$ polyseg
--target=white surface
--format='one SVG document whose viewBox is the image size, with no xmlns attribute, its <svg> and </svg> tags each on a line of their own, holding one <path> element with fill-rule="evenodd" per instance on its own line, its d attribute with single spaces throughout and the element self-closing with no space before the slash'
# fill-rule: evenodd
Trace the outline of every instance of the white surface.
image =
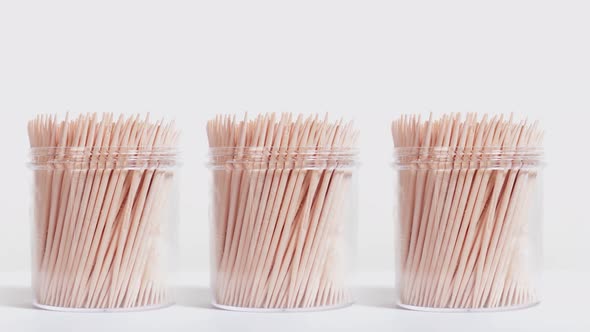
<svg viewBox="0 0 590 332">
<path fill-rule="evenodd" d="M 94 314 L 51 312 L 31 308 L 31 300 L 26 278 L 12 274 L 0 274 L 0 331 L 83 331 L 87 332 L 100 331 L 114 332 L 119 331 L 244 331 L 271 332 L 348 330 L 377 332 L 384 331 L 452 331 L 457 332 L 520 331 L 524 332 L 563 331 L 573 332 L 590 330 L 590 319 L 587 300 L 590 289 L 587 283 L 590 273 L 551 272 L 546 274 L 546 293 L 544 302 L 532 308 L 506 312 L 482 313 L 436 313 L 416 312 L 395 308 L 393 304 L 394 289 L 390 286 L 391 274 L 369 274 L 360 279 L 356 290 L 358 299 L 357 304 L 343 309 L 308 313 L 249 313 L 224 311 L 210 307 L 206 279 L 201 275 L 185 275 L 184 282 L 178 288 L 178 304 L 165 309 L 130 313 Z M 185 282 L 191 279 L 196 282 Z"/>
<path fill-rule="evenodd" d="M 24 288 L 1 288 L 0 331 L 41 330 L 123 330 L 137 330 L 176 327 L 186 330 L 262 330 L 257 327 L 298 330 L 314 327 L 378 328 L 398 332 L 411 327 L 437 329 L 450 328 L 467 331 L 505 327 L 514 329 L 579 331 L 588 321 L 588 274 L 578 274 L 574 271 L 590 271 L 590 226 L 588 208 L 590 181 L 588 145 L 590 138 L 588 117 L 590 106 L 590 2 L 584 0 L 540 1 L 463 1 L 319 0 L 279 1 L 274 0 L 198 1 L 105 0 L 90 3 L 81 1 L 0 1 L 0 148 L 3 155 L 0 176 L 0 271 L 27 271 L 29 266 L 28 173 L 24 166 L 27 150 L 26 121 L 38 112 L 148 112 L 176 117 L 183 132 L 184 167 L 181 194 L 180 270 L 207 272 L 209 254 L 207 208 L 208 200 L 205 122 L 216 113 L 288 111 L 295 112 L 325 112 L 354 119 L 361 132 L 362 159 L 358 235 L 358 268 L 362 271 L 381 271 L 393 269 L 394 247 L 390 159 L 391 143 L 388 123 L 401 113 L 466 111 L 519 113 L 541 120 L 546 132 L 547 168 L 545 176 L 545 261 L 548 268 L 568 271 L 557 275 L 548 286 L 548 298 L 542 306 L 524 311 L 494 314 L 450 315 L 416 313 L 390 309 L 389 290 L 370 289 L 368 301 L 344 310 L 323 313 L 264 316 L 204 309 L 203 288 L 188 288 L 183 305 L 156 312 L 102 316 L 52 313 L 22 308 L 27 292 Z"/>
<path fill-rule="evenodd" d="M 546 132 L 547 167 L 545 176 L 545 258 L 546 267 L 589 271 L 590 227 L 588 208 L 590 172 L 584 171 L 588 164 L 590 89 L 590 2 L 586 1 L 350 1 L 148 1 L 111 1 L 88 2 L 56 0 L 52 1 L 0 1 L 0 146 L 3 156 L 0 175 L 0 271 L 27 271 L 29 266 L 28 172 L 24 165 L 27 158 L 26 122 L 37 112 L 150 112 L 176 118 L 181 125 L 185 163 L 181 188 L 179 255 L 181 271 L 207 271 L 209 264 L 208 197 L 205 122 L 216 113 L 287 111 L 298 112 L 325 112 L 354 119 L 361 132 L 362 167 L 360 173 L 358 245 L 358 268 L 366 272 L 393 269 L 394 256 L 392 171 L 387 167 L 391 159 L 390 120 L 404 112 L 448 112 L 453 111 L 516 112 L 541 120 Z"/>
</svg>

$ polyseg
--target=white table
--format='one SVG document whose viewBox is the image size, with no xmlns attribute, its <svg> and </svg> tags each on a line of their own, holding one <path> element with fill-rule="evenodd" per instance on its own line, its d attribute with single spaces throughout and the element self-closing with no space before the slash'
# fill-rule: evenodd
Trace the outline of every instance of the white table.
<svg viewBox="0 0 590 332">
<path fill-rule="evenodd" d="M 294 313 L 249 313 L 224 311 L 211 308 L 209 304 L 210 297 L 205 274 L 186 274 L 179 280 L 177 305 L 159 310 L 125 313 L 69 313 L 45 311 L 31 308 L 31 293 L 28 287 L 29 281 L 27 274 L 6 273 L 0 274 L 0 332 L 25 331 L 86 331 L 189 331 L 193 332 L 208 331 L 316 331 L 339 330 L 366 331 L 554 331 L 562 332 L 579 331 L 590 331 L 590 302 L 589 272 L 579 273 L 554 271 L 545 273 L 545 296 L 543 304 L 528 309 L 506 312 L 482 313 L 436 313 L 416 312 L 394 308 L 393 302 L 393 290 L 390 273 L 366 274 L 357 280 L 357 304 L 343 309 L 318 312 Z"/>
</svg>

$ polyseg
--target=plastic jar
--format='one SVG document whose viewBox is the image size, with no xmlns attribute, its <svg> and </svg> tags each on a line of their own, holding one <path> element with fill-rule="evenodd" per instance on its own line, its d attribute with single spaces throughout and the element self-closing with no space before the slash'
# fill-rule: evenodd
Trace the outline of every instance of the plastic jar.
<svg viewBox="0 0 590 332">
<path fill-rule="evenodd" d="M 166 147 L 139 148 L 109 147 L 98 148 L 70 147 L 34 147 L 31 151 L 31 166 L 34 177 L 33 232 L 32 236 L 34 305 L 44 309 L 70 311 L 109 311 L 142 309 L 166 306 L 172 303 L 168 280 L 171 250 L 176 236 L 177 182 L 177 154 L 175 149 Z"/>
<path fill-rule="evenodd" d="M 321 149 L 297 147 L 281 148 L 220 148 L 210 148 L 210 167 L 212 174 L 211 214 L 212 246 L 211 250 L 213 303 L 216 307 L 233 310 L 259 311 L 313 310 L 346 306 L 353 302 L 349 285 L 350 267 L 353 256 L 353 227 L 356 222 L 356 150 L 343 148 L 333 149 L 329 148 Z"/>
<path fill-rule="evenodd" d="M 403 147 L 395 148 L 395 163 L 397 174 L 398 192 L 397 229 L 398 235 L 396 280 L 400 306 L 414 310 L 453 311 L 496 310 L 532 306 L 540 301 L 539 289 L 542 254 L 542 165 L 543 151 L 537 147 L 525 146 L 509 148 L 495 147 L 453 148 L 433 147 L 425 148 Z"/>
</svg>

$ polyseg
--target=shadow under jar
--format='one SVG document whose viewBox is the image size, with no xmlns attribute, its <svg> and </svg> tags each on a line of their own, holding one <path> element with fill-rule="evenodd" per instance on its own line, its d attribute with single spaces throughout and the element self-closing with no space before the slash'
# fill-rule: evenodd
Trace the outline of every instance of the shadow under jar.
<svg viewBox="0 0 590 332">
<path fill-rule="evenodd" d="M 481 142 L 494 143 L 503 141 L 503 145 L 492 147 L 468 147 L 474 133 L 461 135 L 460 127 L 467 129 L 476 122 L 454 125 L 437 123 L 430 123 L 430 129 L 420 130 L 419 122 L 394 123 L 395 157 L 398 190 L 397 229 L 398 235 L 396 280 L 400 306 L 414 310 L 449 311 L 501 310 L 532 306 L 540 301 L 539 287 L 541 270 L 542 239 L 542 194 L 541 177 L 543 152 L 539 147 L 541 133 L 534 128 L 511 123 L 479 123 L 479 128 L 491 128 L 486 135 L 481 135 Z M 408 132 L 400 128 L 416 128 L 417 133 L 431 131 L 431 146 L 407 147 L 414 138 L 404 139 Z M 455 127 L 454 136 L 449 132 Z"/>
<path fill-rule="evenodd" d="M 101 142 L 115 138 L 109 134 L 98 134 L 102 127 L 116 131 L 118 127 L 106 117 L 88 136 L 86 142 L 90 147 L 80 146 L 48 147 L 32 147 L 31 152 L 34 196 L 32 240 L 34 305 L 44 309 L 66 311 L 110 311 L 148 309 L 170 305 L 172 300 L 168 282 L 171 250 L 176 233 L 177 175 L 177 152 L 173 147 L 177 132 L 160 124 L 139 123 L 132 125 L 133 120 L 128 121 L 129 127 L 143 128 L 144 138 L 139 138 L 141 131 L 127 130 L 128 144 L 138 143 L 128 147 L 101 147 Z M 41 136 L 51 137 L 50 129 L 54 124 L 56 133 L 71 130 L 81 122 L 92 122 L 89 117 L 81 118 L 75 122 L 49 122 L 30 131 L 32 146 L 42 144 Z M 46 119 L 37 119 L 46 123 Z"/>
<path fill-rule="evenodd" d="M 356 194 L 355 183 L 356 151 L 345 148 L 222 148 L 210 148 L 212 178 L 212 272 L 213 304 L 222 309 L 263 311 L 312 310 L 341 307 L 353 303 L 349 287 L 349 264 L 352 257 L 351 228 L 354 224 L 356 211 Z"/>
</svg>

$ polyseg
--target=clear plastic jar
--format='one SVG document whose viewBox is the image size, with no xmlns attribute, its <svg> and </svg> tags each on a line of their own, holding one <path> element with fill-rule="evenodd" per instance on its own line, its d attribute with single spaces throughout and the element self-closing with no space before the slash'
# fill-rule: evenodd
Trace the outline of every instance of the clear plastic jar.
<svg viewBox="0 0 590 332">
<path fill-rule="evenodd" d="M 532 306 L 540 301 L 539 287 L 542 261 L 542 149 L 530 147 L 518 147 L 510 149 L 492 148 L 418 148 L 404 147 L 395 149 L 395 163 L 398 177 L 397 268 L 396 280 L 400 306 L 416 310 L 450 311 L 498 310 Z"/>
<path fill-rule="evenodd" d="M 44 309 L 70 311 L 109 311 L 143 309 L 166 306 L 172 303 L 168 280 L 171 250 L 176 233 L 177 177 L 176 172 L 177 152 L 170 148 L 90 148 L 58 147 L 46 148 L 40 147 L 31 149 L 31 166 L 34 176 L 33 233 L 32 237 L 34 305 Z"/>
<path fill-rule="evenodd" d="M 349 287 L 350 264 L 353 257 L 353 227 L 356 221 L 356 151 L 349 149 L 313 149 L 296 147 L 271 149 L 261 148 L 210 148 L 210 168 L 212 172 L 212 204 L 210 212 L 212 235 L 212 275 L 213 303 L 216 307 L 234 310 L 257 311 L 313 310 L 346 306 L 353 302 Z"/>
</svg>

